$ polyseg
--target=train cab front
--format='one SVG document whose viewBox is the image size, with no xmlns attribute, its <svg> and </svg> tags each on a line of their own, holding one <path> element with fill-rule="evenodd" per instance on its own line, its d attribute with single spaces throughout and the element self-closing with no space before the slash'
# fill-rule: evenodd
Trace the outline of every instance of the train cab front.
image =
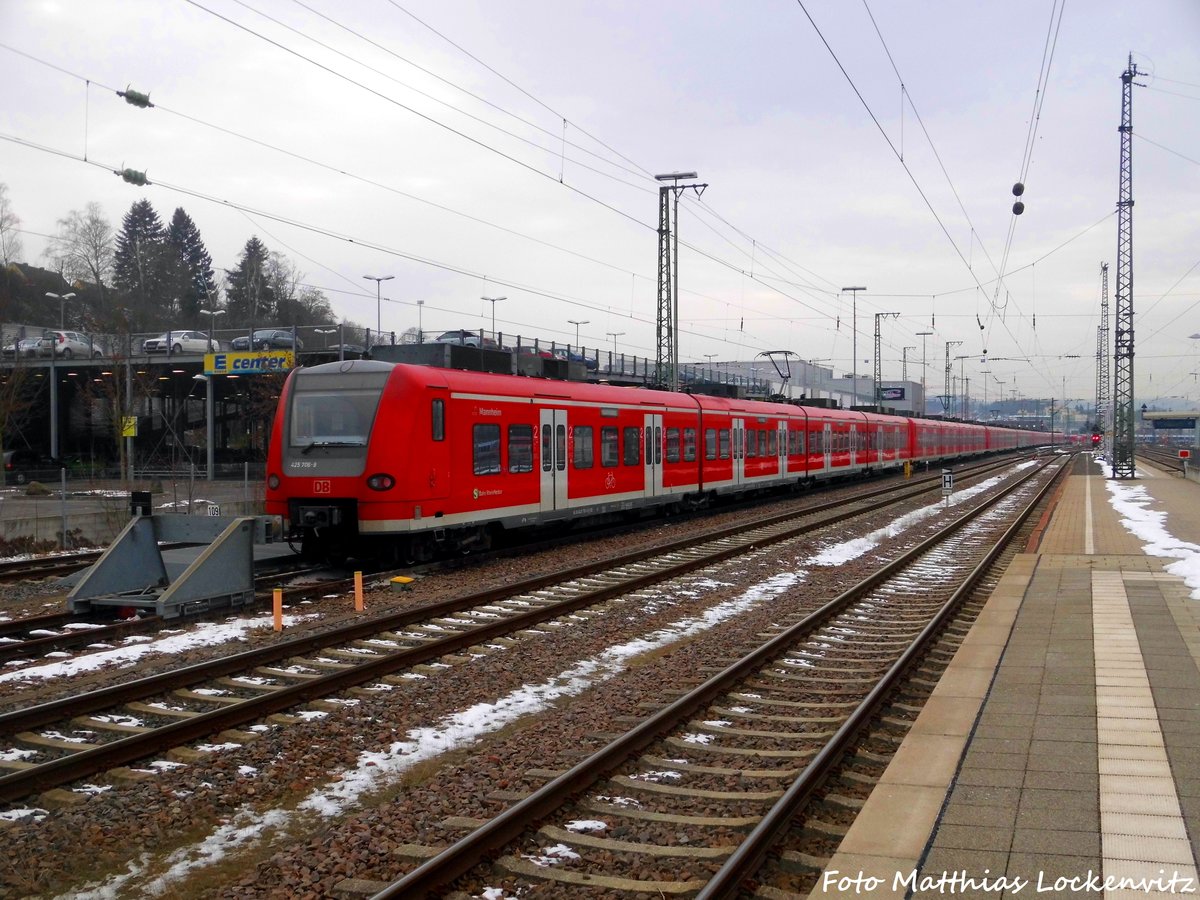
<svg viewBox="0 0 1200 900">
<path fill-rule="evenodd" d="M 273 429 L 266 497 L 267 513 L 285 517 L 288 537 L 307 558 L 340 560 L 360 554 L 360 524 L 364 495 L 386 491 L 395 485 L 395 477 L 386 473 L 368 473 L 372 428 L 393 365 L 375 361 L 351 361 L 295 370 L 284 392 Z"/>
</svg>

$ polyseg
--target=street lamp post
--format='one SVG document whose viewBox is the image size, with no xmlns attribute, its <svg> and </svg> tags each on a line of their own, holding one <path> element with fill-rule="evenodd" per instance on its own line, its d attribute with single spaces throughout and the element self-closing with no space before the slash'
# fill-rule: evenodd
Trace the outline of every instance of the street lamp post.
<svg viewBox="0 0 1200 900">
<path fill-rule="evenodd" d="M 206 309 L 202 309 L 198 310 L 199 313 L 210 317 L 210 328 L 209 341 L 213 351 L 219 348 L 219 344 L 215 338 L 215 318 L 220 315 L 224 315 L 226 310 L 214 308 L 210 310 Z"/>
<path fill-rule="evenodd" d="M 56 366 L 57 347 L 52 339 L 50 349 L 50 427 L 51 457 L 56 460 L 59 458 L 59 386 L 57 381 Z M 51 292 L 46 292 L 47 297 L 60 300 L 60 329 L 65 329 L 65 303 L 67 299 L 72 299 L 76 296 L 72 291 L 61 295 Z"/>
<path fill-rule="evenodd" d="M 492 324 L 492 335 L 494 340 L 496 334 L 495 325 L 495 304 L 506 299 L 506 296 L 494 297 L 483 296 L 482 299 L 491 303 L 492 305 L 492 314 L 491 318 Z"/>
<path fill-rule="evenodd" d="M 848 291 L 852 293 L 852 352 L 853 356 L 852 363 L 852 393 L 853 399 L 852 406 L 858 405 L 857 375 L 857 321 L 856 306 L 857 292 L 867 290 L 865 286 L 842 287 L 843 292 Z"/>
<path fill-rule="evenodd" d="M 381 332 L 381 282 L 385 280 L 392 280 L 395 276 L 388 275 L 380 277 L 365 275 L 362 277 L 366 280 L 374 280 L 377 285 L 377 317 L 376 340 L 380 340 L 378 336 Z"/>
<path fill-rule="evenodd" d="M 425 301 L 419 298 L 416 302 L 418 310 L 418 343 L 423 343 L 423 308 Z"/>
<path fill-rule="evenodd" d="M 617 343 L 616 338 L 626 334 L 623 332 L 607 332 L 606 335 L 612 338 L 613 342 L 613 354 L 616 355 L 617 353 Z"/>
<path fill-rule="evenodd" d="M 579 329 L 581 325 L 590 323 L 589 320 L 568 320 L 569 324 L 575 325 L 575 346 L 577 351 L 579 348 Z"/>
<path fill-rule="evenodd" d="M 47 297 L 60 300 L 60 329 L 65 329 L 65 303 L 68 299 L 72 299 L 76 297 L 75 292 L 70 292 L 60 295 L 53 292 L 46 292 Z"/>
</svg>

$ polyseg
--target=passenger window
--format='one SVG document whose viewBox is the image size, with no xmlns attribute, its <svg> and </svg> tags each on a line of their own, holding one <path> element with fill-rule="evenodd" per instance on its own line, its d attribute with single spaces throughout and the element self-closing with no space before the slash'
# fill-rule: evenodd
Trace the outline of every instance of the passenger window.
<svg viewBox="0 0 1200 900">
<path fill-rule="evenodd" d="M 444 441 L 445 437 L 445 422 L 444 413 L 445 401 L 441 399 L 434 399 L 431 406 L 432 422 L 432 441 Z"/>
<path fill-rule="evenodd" d="M 685 428 L 683 434 L 684 441 L 683 446 L 683 457 L 685 462 L 691 462 L 696 460 L 696 429 L 692 428 Z"/>
<path fill-rule="evenodd" d="M 529 425 L 510 425 L 508 429 L 508 472 L 513 473 L 533 472 L 533 427 Z"/>
<path fill-rule="evenodd" d="M 636 466 L 640 464 L 640 438 L 639 429 L 635 427 L 626 427 L 624 430 L 624 464 L 628 466 Z"/>
<path fill-rule="evenodd" d="M 473 470 L 475 475 L 499 474 L 501 470 L 500 459 L 500 425 L 473 425 Z"/>
<path fill-rule="evenodd" d="M 768 441 L 769 433 L 765 430 L 758 430 L 758 436 L 759 456 L 764 458 L 772 455 L 768 449 L 769 439 Z"/>
<path fill-rule="evenodd" d="M 656 466 L 662 464 L 662 426 L 654 426 L 654 458 Z"/>
<path fill-rule="evenodd" d="M 777 441 L 777 431 L 772 430 L 767 433 L 768 440 L 767 455 L 774 456 L 778 454 Z"/>
<path fill-rule="evenodd" d="M 566 429 L 565 425 L 556 425 L 556 448 L 555 467 L 556 471 L 565 471 L 566 451 Z"/>
<path fill-rule="evenodd" d="M 551 426 L 548 424 L 543 424 L 541 434 L 541 465 L 543 473 L 551 471 L 552 461 Z"/>
<path fill-rule="evenodd" d="M 578 469 L 587 469 L 593 467 L 593 428 L 589 426 L 574 426 L 572 430 L 573 438 L 573 468 Z"/>
<path fill-rule="evenodd" d="M 601 466 L 606 467 L 614 467 L 618 465 L 619 459 L 619 440 L 617 426 L 606 426 L 601 428 Z"/>
<path fill-rule="evenodd" d="M 730 430 L 722 428 L 719 432 L 719 458 L 723 460 L 730 458 L 731 447 Z"/>
<path fill-rule="evenodd" d="M 745 434 L 745 458 L 753 458 L 757 457 L 757 438 L 756 429 L 746 429 Z"/>
<path fill-rule="evenodd" d="M 676 463 L 680 461 L 680 429 L 671 427 L 666 429 L 666 461 L 669 463 Z"/>
<path fill-rule="evenodd" d="M 717 430 L 714 428 L 709 428 L 705 430 L 705 460 L 713 460 L 717 459 Z"/>
</svg>

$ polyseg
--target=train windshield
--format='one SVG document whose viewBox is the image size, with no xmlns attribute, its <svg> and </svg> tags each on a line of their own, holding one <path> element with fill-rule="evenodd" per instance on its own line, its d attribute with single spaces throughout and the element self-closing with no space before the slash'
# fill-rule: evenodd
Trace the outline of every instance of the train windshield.
<svg viewBox="0 0 1200 900">
<path fill-rule="evenodd" d="M 386 376 L 383 372 L 383 377 L 370 379 L 378 384 L 363 384 L 363 375 L 353 379 L 359 383 L 353 386 L 330 383 L 339 376 L 322 379 L 314 378 L 300 380 L 293 396 L 290 420 L 289 443 L 292 448 L 300 448 L 302 452 L 321 447 L 366 447 Z"/>
</svg>

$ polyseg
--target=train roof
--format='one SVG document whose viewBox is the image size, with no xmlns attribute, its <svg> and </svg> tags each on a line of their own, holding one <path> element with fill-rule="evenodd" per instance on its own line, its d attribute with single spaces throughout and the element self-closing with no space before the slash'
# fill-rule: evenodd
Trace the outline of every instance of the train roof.
<svg viewBox="0 0 1200 900">
<path fill-rule="evenodd" d="M 598 383 L 569 381 L 371 360 L 346 360 L 297 369 L 295 373 L 302 377 L 341 373 L 361 374 L 391 371 L 390 382 L 447 388 L 453 392 L 484 395 L 499 395 L 530 400 L 538 398 L 569 400 L 601 404 L 625 405 L 634 404 L 650 407 L 692 410 L 698 408 L 714 412 L 751 417 L 784 416 L 816 421 L 845 421 L 891 423 L 906 417 L 835 408 L 815 407 L 753 399 L 731 398 Z M 933 424 L 972 428 L 981 426 L 964 423 L 945 423 L 935 420 L 921 420 Z"/>
</svg>

